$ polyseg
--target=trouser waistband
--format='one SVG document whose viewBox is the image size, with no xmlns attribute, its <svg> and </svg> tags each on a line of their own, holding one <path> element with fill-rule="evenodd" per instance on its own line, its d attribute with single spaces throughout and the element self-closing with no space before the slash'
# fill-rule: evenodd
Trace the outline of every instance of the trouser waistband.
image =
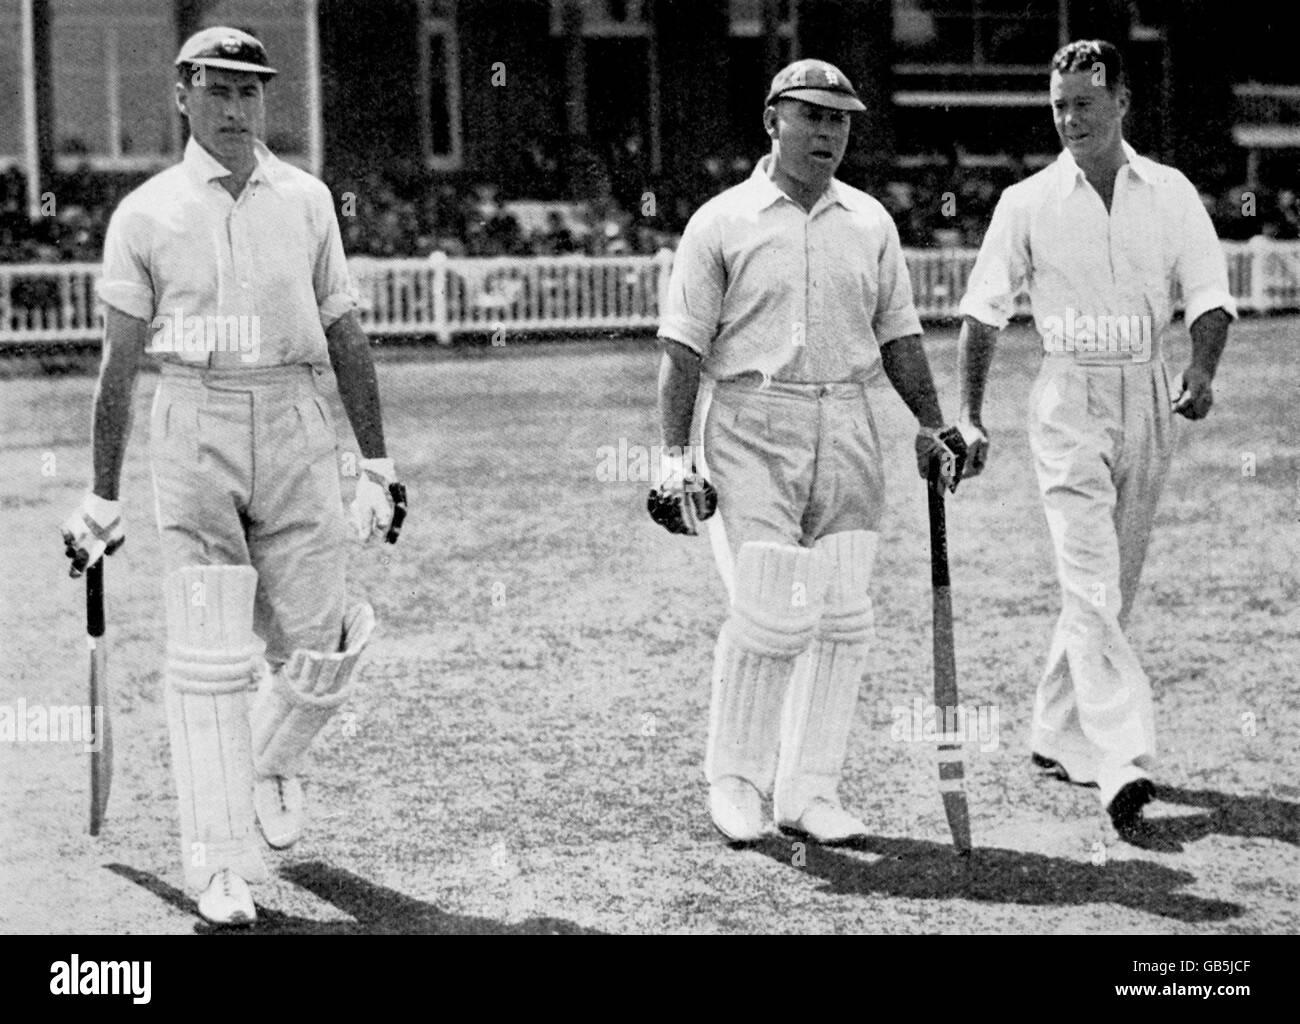
<svg viewBox="0 0 1300 1024">
<path fill-rule="evenodd" d="M 711 382 L 711 389 L 718 395 L 743 395 L 766 396 L 806 401 L 814 401 L 825 398 L 861 400 L 864 393 L 864 384 L 854 381 L 821 383 L 750 380 L 745 377 Z"/>
<path fill-rule="evenodd" d="M 198 365 L 194 366 L 165 362 L 162 366 L 162 378 L 168 387 L 178 387 L 196 390 L 208 389 L 242 391 L 283 388 L 314 390 L 318 373 L 315 367 L 305 363 L 253 368 L 214 368 Z"/>
</svg>

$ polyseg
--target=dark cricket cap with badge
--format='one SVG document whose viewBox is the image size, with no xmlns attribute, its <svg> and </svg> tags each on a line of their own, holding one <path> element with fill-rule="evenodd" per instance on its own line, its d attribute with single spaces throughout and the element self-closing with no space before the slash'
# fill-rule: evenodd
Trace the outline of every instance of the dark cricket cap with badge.
<svg viewBox="0 0 1300 1024">
<path fill-rule="evenodd" d="M 277 74 L 276 69 L 270 67 L 266 49 L 258 39 L 246 32 L 234 28 L 218 26 L 201 30 L 190 37 L 182 46 L 175 61 L 176 66 L 193 65 L 235 71 L 250 72 L 268 77 Z"/>
<path fill-rule="evenodd" d="M 858 112 L 866 109 L 848 78 L 836 67 L 824 61 L 812 59 L 802 59 L 791 63 L 774 76 L 764 105 L 771 105 L 782 99 L 796 99 L 815 105 L 841 110 Z"/>
</svg>

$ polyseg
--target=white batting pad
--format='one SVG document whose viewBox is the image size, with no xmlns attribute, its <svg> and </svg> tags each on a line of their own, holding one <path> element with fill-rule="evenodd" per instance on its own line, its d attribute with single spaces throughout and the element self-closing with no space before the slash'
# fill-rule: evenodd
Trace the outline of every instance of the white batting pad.
<svg viewBox="0 0 1300 1024">
<path fill-rule="evenodd" d="M 257 572 L 248 566 L 189 566 L 174 571 L 164 583 L 167 635 L 165 699 L 173 770 L 179 801 L 182 852 L 186 885 L 201 891 L 215 872 L 226 867 L 250 883 L 268 878 L 253 814 L 251 750 L 248 704 L 254 657 L 261 651 L 252 628 Z"/>
<path fill-rule="evenodd" d="M 797 664 L 782 712 L 780 754 L 777 770 L 775 802 L 778 820 L 796 820 L 811 801 L 820 796 L 838 805 L 837 792 L 869 647 L 874 637 L 873 608 L 868 589 L 879 537 L 876 532 L 852 531 L 821 538 L 816 547 L 826 556 L 828 581 L 825 606 L 811 649 Z"/>
<path fill-rule="evenodd" d="M 258 776 L 297 776 L 303 757 L 315 737 L 347 698 L 352 689 L 350 682 L 355 666 L 375 627 L 375 612 L 367 602 L 354 606 L 345 619 L 339 653 L 323 653 L 299 649 L 259 690 L 252 713 L 253 764 Z"/>
<path fill-rule="evenodd" d="M 761 793 L 770 789 L 775 770 L 782 702 L 796 658 L 808 647 L 821 613 L 825 583 L 822 555 L 809 549 L 770 543 L 745 543 L 737 556 L 734 595 L 730 614 L 719 635 L 714 660 L 709 735 L 704 772 L 711 783 L 731 774 L 749 780 Z"/>
</svg>

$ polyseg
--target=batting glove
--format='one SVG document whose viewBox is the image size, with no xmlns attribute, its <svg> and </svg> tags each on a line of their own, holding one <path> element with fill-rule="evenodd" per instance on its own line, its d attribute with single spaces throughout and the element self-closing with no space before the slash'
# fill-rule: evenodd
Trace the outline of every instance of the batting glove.
<svg viewBox="0 0 1300 1024">
<path fill-rule="evenodd" d="M 936 478 L 941 490 L 954 491 L 961 476 L 967 453 L 967 446 L 958 427 L 950 426 L 941 431 L 933 428 L 920 427 L 915 442 L 919 475 L 927 479 Z M 935 468 L 932 478 L 932 464 Z"/>
<path fill-rule="evenodd" d="M 371 539 L 380 536 L 389 544 L 396 544 L 407 510 L 406 490 L 403 484 L 397 482 L 394 464 L 391 458 L 361 459 L 358 465 L 359 477 L 355 496 L 351 506 L 351 518 L 357 538 L 363 543 L 369 543 Z"/>
<path fill-rule="evenodd" d="M 85 570 L 106 554 L 111 556 L 125 541 L 119 501 L 110 501 L 99 497 L 92 492 L 85 496 L 79 509 L 65 520 L 61 528 L 67 556 L 71 559 L 70 576 L 74 578 L 82 576 Z"/>
<path fill-rule="evenodd" d="M 962 475 L 963 479 L 979 475 L 984 469 L 987 461 L 990 445 L 990 438 L 983 426 L 972 421 L 964 421 L 957 424 L 967 448 L 967 455 Z"/>
<path fill-rule="evenodd" d="M 709 519 L 717 509 L 717 491 L 705 478 L 697 473 L 693 465 L 688 468 L 685 459 L 682 455 L 670 451 L 660 454 L 660 485 L 648 493 L 647 509 L 652 519 L 671 533 L 692 536 L 698 535 L 698 522 Z"/>
</svg>

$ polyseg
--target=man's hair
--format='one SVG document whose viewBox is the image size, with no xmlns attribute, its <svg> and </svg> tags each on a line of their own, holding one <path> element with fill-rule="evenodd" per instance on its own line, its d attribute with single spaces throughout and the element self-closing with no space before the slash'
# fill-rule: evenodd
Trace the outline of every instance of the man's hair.
<svg viewBox="0 0 1300 1024">
<path fill-rule="evenodd" d="M 1089 40 L 1077 40 L 1069 43 L 1056 52 L 1049 65 L 1049 72 L 1054 71 L 1064 74 L 1083 72 L 1093 74 L 1097 84 L 1103 85 L 1113 94 L 1123 87 L 1127 87 L 1127 79 L 1122 55 L 1116 46 L 1105 40 L 1093 39 Z"/>
</svg>

